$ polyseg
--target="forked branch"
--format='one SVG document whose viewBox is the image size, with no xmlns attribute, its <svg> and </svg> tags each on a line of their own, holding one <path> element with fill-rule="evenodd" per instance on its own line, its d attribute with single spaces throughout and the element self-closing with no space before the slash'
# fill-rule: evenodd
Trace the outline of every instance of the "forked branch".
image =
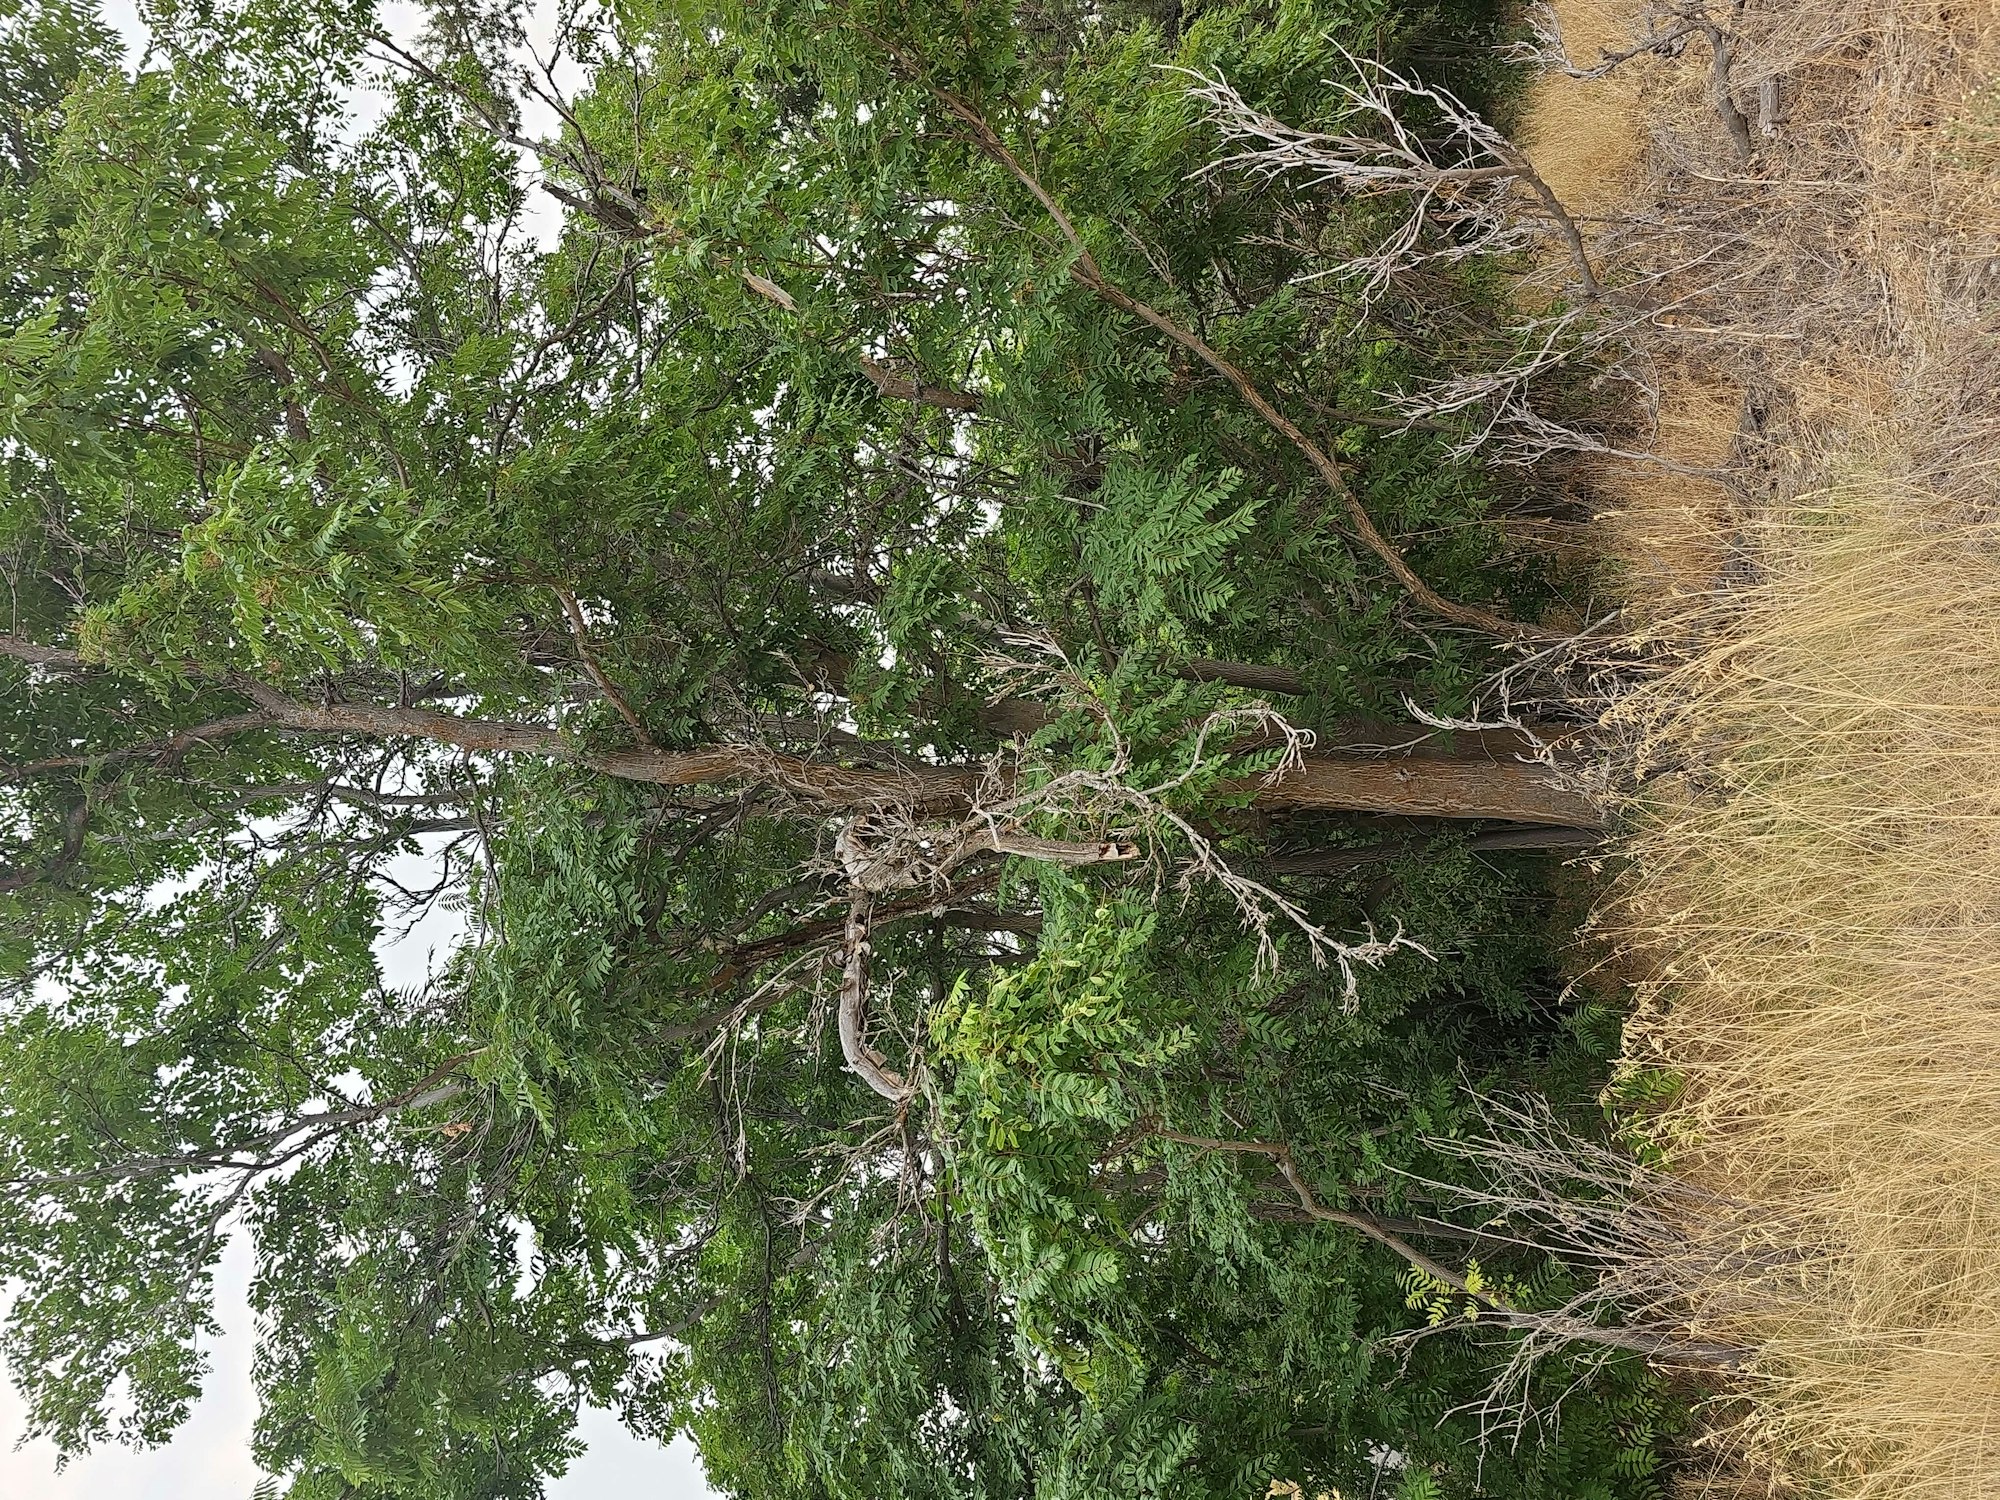
<svg viewBox="0 0 2000 1500">
<path fill-rule="evenodd" d="M 1301 1212 L 1310 1219 L 1351 1229 L 1393 1251 L 1421 1275 L 1470 1299 L 1480 1307 L 1481 1317 L 1518 1331 L 1638 1353 L 1663 1362 L 1736 1369 L 1746 1361 L 1749 1351 L 1730 1346 L 1680 1339 L 1649 1330 L 1601 1326 L 1568 1312 L 1523 1309 L 1492 1286 L 1475 1283 L 1429 1256 L 1374 1217 L 1326 1206 L 1305 1178 L 1289 1145 L 1281 1141 L 1220 1139 L 1188 1134 L 1149 1122 L 1145 1134 L 1201 1151 L 1258 1156 L 1269 1160 L 1298 1201 Z"/>
<path fill-rule="evenodd" d="M 1456 260 L 1511 251 L 1524 242 L 1536 217 L 1560 241 L 1571 262 L 1581 298 L 1593 302 L 1604 293 L 1576 220 L 1522 151 L 1453 93 L 1406 77 L 1382 63 L 1349 57 L 1360 84 L 1334 86 L 1372 127 L 1374 134 L 1313 132 L 1299 129 L 1253 109 L 1227 81 L 1193 72 L 1195 97 L 1205 102 L 1223 134 L 1248 148 L 1210 166 L 1211 173 L 1236 166 L 1265 179 L 1287 174 L 1356 194 L 1400 193 L 1409 200 L 1410 211 L 1374 254 L 1343 269 L 1367 270 L 1371 289 L 1423 260 Z M 1438 147 L 1417 136 L 1406 119 L 1414 104 L 1439 117 L 1447 128 L 1446 142 Z M 1450 233 L 1426 233 L 1433 218 Z M 1533 201 L 1524 216 L 1520 189 Z"/>
<path fill-rule="evenodd" d="M 973 104 L 927 80 L 928 91 L 969 130 L 974 144 L 1018 181 L 1045 210 L 1074 254 L 1069 274 L 1107 304 L 1140 320 L 1195 356 L 1229 384 L 1244 403 L 1306 459 L 1330 493 L 1341 503 L 1351 526 L 1365 546 L 1380 559 L 1412 599 L 1429 612 L 1483 632 L 1508 638 L 1540 638 L 1546 633 L 1478 607 L 1444 598 L 1428 585 L 1380 530 L 1351 488 L 1340 465 L 1268 399 L 1247 372 L 1177 321 L 1127 292 L 1105 273 L 1059 202 L 1015 154 Z"/>
</svg>

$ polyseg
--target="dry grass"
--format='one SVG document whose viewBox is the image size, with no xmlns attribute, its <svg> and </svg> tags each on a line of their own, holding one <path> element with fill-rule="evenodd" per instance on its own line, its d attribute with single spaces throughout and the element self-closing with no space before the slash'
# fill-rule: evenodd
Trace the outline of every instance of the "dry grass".
<svg viewBox="0 0 2000 1500">
<path fill-rule="evenodd" d="M 1667 1085 L 1643 1124 L 1709 1219 L 1624 1252 L 1619 1292 L 1644 1317 L 1674 1316 L 1694 1337 L 1755 1348 L 1740 1445 L 1811 1494 L 1929 1500 L 2000 1496 L 2000 420 L 2000 10 L 1991 0 L 1755 0 L 1699 13 L 1728 28 L 1731 96 L 1755 127 L 1753 160 L 1742 160 L 1711 97 L 1709 43 L 1695 36 L 1677 59 L 1642 59 L 1626 83 L 1554 81 L 1534 100 L 1525 136 L 1539 166 L 1599 216 L 1594 250 L 1618 275 L 1654 278 L 1660 311 L 1633 336 L 1634 361 L 1658 402 L 1631 425 L 1663 463 L 1591 459 L 1582 483 L 1610 513 L 1601 529 L 1646 632 L 1630 646 L 1649 663 L 1609 715 L 1629 751 L 1625 874 L 1599 923 L 1645 978 L 1627 1052 L 1635 1077 Z M 1563 4 L 1572 59 L 1593 62 L 1617 7 Z"/>
<path fill-rule="evenodd" d="M 1574 213 L 1592 216 L 1615 211 L 1641 181 L 1649 137 L 1642 109 L 1643 79 L 1639 71 L 1622 71 L 1604 80 L 1585 82 L 1557 73 L 1544 73 L 1531 83 L 1519 141 L 1543 178 Z M 1554 7 L 1574 57 L 1595 59 L 1603 50 L 1620 47 L 1637 19 L 1639 6 L 1630 0 L 1560 0 Z"/>
<path fill-rule="evenodd" d="M 1606 457 L 1590 463 L 1580 481 L 1591 492 L 1593 541 L 1599 556 L 1616 564 L 1627 597 L 1668 598 L 1708 587 L 1723 569 L 1736 506 L 1730 488 L 1717 477 L 1728 470 L 1741 426 L 1744 392 L 1721 377 L 1691 366 L 1659 375 L 1650 453 L 1668 464 Z"/>
<path fill-rule="evenodd" d="M 1648 1123 L 1680 1174 L 1743 1210 L 1770 1256 L 1709 1257 L 1669 1272 L 1703 1338 L 1755 1348 L 1766 1442 L 1846 1496 L 1970 1496 L 2000 1493 L 2000 1069 L 1992 1050 L 2000 1029 L 2000 529 L 1963 523 L 1947 503 L 1862 476 L 1757 524 L 1750 541 L 1765 573 L 1755 585 L 1686 602 L 1661 632 L 1675 659 L 1613 710 L 1646 766 L 1667 767 L 1633 809 L 1630 877 L 1614 920 L 1657 966 L 1647 1013 L 1628 1033 L 1629 1062 L 1677 1081 L 1674 1100 Z"/>
</svg>

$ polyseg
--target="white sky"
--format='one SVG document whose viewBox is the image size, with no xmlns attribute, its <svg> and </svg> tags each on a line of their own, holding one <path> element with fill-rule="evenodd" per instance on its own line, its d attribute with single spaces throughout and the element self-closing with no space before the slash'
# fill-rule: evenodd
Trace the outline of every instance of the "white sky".
<svg viewBox="0 0 2000 1500">
<path fill-rule="evenodd" d="M 249 1441 L 256 1406 L 251 1377 L 252 1317 L 247 1299 L 252 1255 L 241 1235 L 233 1238 L 218 1269 L 217 1304 L 223 1334 L 208 1348 L 211 1364 L 202 1397 L 188 1421 L 165 1448 L 142 1452 L 115 1447 L 94 1452 L 57 1473 L 53 1448 L 45 1442 L 17 1447 L 24 1430 L 23 1402 L 10 1381 L 0 1379 L 0 1500 L 247 1500 L 261 1476 L 250 1456 Z M 549 1491 L 551 1500 L 702 1500 L 715 1494 L 706 1486 L 693 1445 L 683 1438 L 667 1448 L 633 1437 L 611 1413 L 586 1409 L 579 1430 L 589 1449 Z M 453 940 L 431 920 L 385 957 L 386 979 L 397 987 L 419 981 L 434 949 Z M 125 36 L 131 56 L 142 51 L 147 37 L 132 0 L 99 0 L 106 19 Z M 388 0 L 378 12 L 392 34 L 413 31 L 420 13 L 402 0 Z M 551 0 L 533 0 L 529 30 L 545 52 L 555 6 Z M 547 235 L 559 224 L 546 193 L 531 198 L 532 229 Z M 530 107 L 525 122 L 531 135 L 548 128 Z M 373 100 L 356 99 L 357 114 L 373 115 Z"/>
</svg>

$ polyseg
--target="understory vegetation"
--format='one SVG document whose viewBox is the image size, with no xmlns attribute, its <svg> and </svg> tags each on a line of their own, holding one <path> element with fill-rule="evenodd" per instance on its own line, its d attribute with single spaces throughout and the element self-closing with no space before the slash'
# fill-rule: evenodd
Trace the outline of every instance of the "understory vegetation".
<svg viewBox="0 0 2000 1500">
<path fill-rule="evenodd" d="M 714 1488 L 746 1500 L 1313 1495 L 1638 1500 L 1698 1471 L 1694 1414 L 1718 1394 L 1783 1390 L 1741 1452 L 1849 1445 L 1787 1474 L 1912 1475 L 1907 1420 L 1944 1359 L 1963 1399 L 1936 1446 L 1974 1457 L 1991 1333 L 1982 1188 L 1991 1082 L 1971 1063 L 1990 1001 L 1992 576 L 1978 452 L 1896 433 L 1799 462 L 1811 330 L 1768 282 L 1767 166 L 1840 137 L 1783 83 L 1807 65 L 1745 20 L 1663 10 L 1592 65 L 1544 18 L 1388 0 L 645 0 L 558 16 L 442 0 L 396 32 L 366 8 L 271 0 L 149 8 L 152 51 L 130 60 L 88 4 L 0 6 L 0 539 L 9 614 L 0 633 L 0 1258 L 9 1371 L 58 1448 L 164 1441 L 201 1390 L 215 1268 L 232 1234 L 255 1249 L 259 1465 L 298 1500 L 535 1496 L 575 1455 L 578 1406 L 609 1407 L 644 1436 L 693 1435 Z M 1571 981 L 1591 876 L 1562 864 L 1617 820 L 1628 842 L 1603 927 L 1641 991 Z M 1656 155 L 1551 148 L 1552 84 L 1596 73 Z M 1979 336 L 1925 339 L 1933 415 L 1973 397 Z M 1582 555 L 1609 557 L 1638 633 L 1609 629 Z M 1884 1375 L 1879 1334 L 1920 1304 L 1925 1355 Z M 1757 128 L 1732 178 L 1674 144 Z M 1909 1221 L 1948 1226 L 1954 1259 L 1899 1237 Z M 1741 392 L 1748 329 L 1777 349 Z M 1949 136 L 1976 177 L 1992 136 Z M 1855 234 L 1829 216 L 1815 267 Z M 1905 1427 L 1866 1429 L 1860 1391 Z"/>
</svg>

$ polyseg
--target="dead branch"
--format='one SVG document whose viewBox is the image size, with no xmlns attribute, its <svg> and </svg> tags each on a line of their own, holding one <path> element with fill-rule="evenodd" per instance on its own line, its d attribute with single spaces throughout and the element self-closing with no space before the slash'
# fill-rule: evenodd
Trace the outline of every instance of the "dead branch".
<svg viewBox="0 0 2000 1500">
<path fill-rule="evenodd" d="M 1270 1161 L 1297 1199 L 1301 1213 L 1312 1220 L 1352 1229 L 1395 1253 L 1421 1275 L 1470 1299 L 1504 1327 L 1566 1342 L 1579 1342 L 1638 1353 L 1663 1362 L 1735 1368 L 1747 1361 L 1749 1351 L 1649 1330 L 1602 1326 L 1568 1310 L 1544 1311 L 1523 1309 L 1487 1286 L 1477 1286 L 1414 1246 L 1376 1217 L 1326 1206 L 1306 1180 L 1289 1144 L 1277 1141 L 1220 1139 L 1187 1134 L 1149 1121 L 1145 1134 L 1202 1151 L 1260 1156 Z"/>
<path fill-rule="evenodd" d="M 1697 23 L 1710 42 L 1711 54 L 1710 87 L 1715 108 L 1725 127 L 1739 161 L 1748 164 L 1755 157 L 1755 148 L 1749 122 L 1734 100 L 1730 73 L 1734 55 L 1734 40 L 1718 26 L 1704 16 Z"/>
<path fill-rule="evenodd" d="M 1639 56 L 1677 56 L 1700 27 L 1693 19 L 1684 18 L 1664 31 L 1658 30 L 1656 15 L 1647 14 L 1647 34 L 1632 46 L 1615 52 L 1604 48 L 1595 64 L 1585 65 L 1574 59 L 1564 38 L 1558 14 L 1550 4 L 1532 5 L 1527 17 L 1531 39 L 1503 49 L 1503 55 L 1511 61 L 1527 63 L 1581 81 L 1600 80 Z"/>
<path fill-rule="evenodd" d="M 1365 271 L 1364 295 L 1378 290 L 1419 263 L 1489 257 L 1518 250 L 1534 229 L 1533 216 L 1524 214 L 1519 189 L 1526 189 L 1546 230 L 1554 234 L 1570 257 L 1582 297 L 1595 301 L 1603 290 L 1574 218 L 1519 148 L 1448 91 L 1408 79 L 1383 63 L 1349 57 L 1361 83 L 1335 86 L 1380 132 L 1375 135 L 1303 131 L 1254 110 L 1226 80 L 1194 73 L 1193 95 L 1204 102 L 1225 136 L 1251 148 L 1211 164 L 1210 173 L 1238 167 L 1260 177 L 1301 176 L 1312 186 L 1329 186 L 1360 194 L 1398 193 L 1410 199 L 1410 212 L 1376 251 L 1339 268 L 1344 272 Z M 1437 112 L 1448 127 L 1447 144 L 1440 149 L 1416 137 L 1404 117 L 1417 102 Z"/>
</svg>

